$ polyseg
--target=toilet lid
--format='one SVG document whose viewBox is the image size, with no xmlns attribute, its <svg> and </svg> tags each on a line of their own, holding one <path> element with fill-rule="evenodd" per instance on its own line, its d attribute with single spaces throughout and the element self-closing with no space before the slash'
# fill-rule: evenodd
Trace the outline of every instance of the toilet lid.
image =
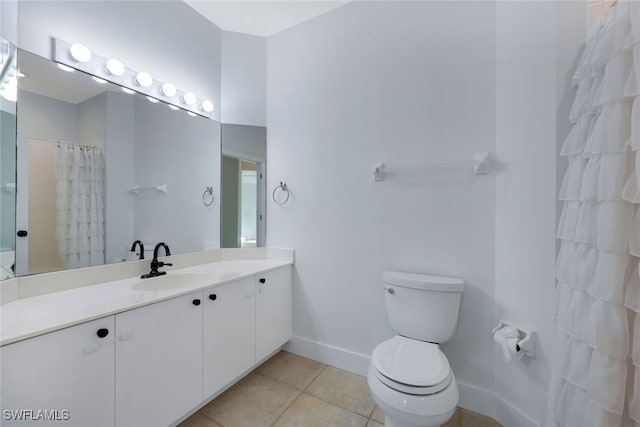
<svg viewBox="0 0 640 427">
<path fill-rule="evenodd" d="M 385 377 L 394 382 L 409 386 L 428 389 L 442 385 L 445 387 L 450 380 L 450 367 L 447 359 L 436 344 L 425 342 L 396 335 L 396 336 L 378 345 L 374 350 L 372 356 L 372 361 L 376 370 Z"/>
</svg>

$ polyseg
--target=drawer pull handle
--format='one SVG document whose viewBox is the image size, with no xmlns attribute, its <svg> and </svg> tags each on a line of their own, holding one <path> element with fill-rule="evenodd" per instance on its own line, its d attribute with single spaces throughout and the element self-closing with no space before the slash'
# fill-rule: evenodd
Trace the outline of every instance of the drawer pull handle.
<svg viewBox="0 0 640 427">
<path fill-rule="evenodd" d="M 131 329 L 120 334 L 119 337 L 120 341 L 126 341 L 132 338 L 134 334 L 134 333 Z"/>
<path fill-rule="evenodd" d="M 88 355 L 89 354 L 91 354 L 97 352 L 99 348 L 99 344 L 95 343 L 91 344 L 90 344 L 84 347 L 84 353 Z"/>
<path fill-rule="evenodd" d="M 100 328 L 102 329 L 98 329 L 97 334 L 98 337 L 100 338 L 104 338 L 109 334 L 109 330 L 105 328 Z"/>
<path fill-rule="evenodd" d="M 192 301 L 193 305 L 198 306 L 199 306 L 201 302 L 200 299 L 195 299 Z"/>
<path fill-rule="evenodd" d="M 209 298 L 211 301 L 215 301 L 217 299 L 217 295 L 215 294 L 211 294 L 210 293 Z"/>
<path fill-rule="evenodd" d="M 261 278 L 260 277 L 259 282 L 263 284 L 266 283 L 266 279 L 265 278 Z"/>
</svg>

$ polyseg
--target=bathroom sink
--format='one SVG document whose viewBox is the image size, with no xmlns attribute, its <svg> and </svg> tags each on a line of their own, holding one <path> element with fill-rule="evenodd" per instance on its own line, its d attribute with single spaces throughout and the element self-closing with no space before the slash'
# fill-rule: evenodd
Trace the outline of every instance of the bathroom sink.
<svg viewBox="0 0 640 427">
<path fill-rule="evenodd" d="M 169 274 L 153 278 L 144 279 L 132 286 L 133 289 L 141 291 L 158 291 L 176 289 L 186 287 L 207 285 L 209 280 L 209 275 L 201 273 L 184 273 L 180 274 Z"/>
</svg>

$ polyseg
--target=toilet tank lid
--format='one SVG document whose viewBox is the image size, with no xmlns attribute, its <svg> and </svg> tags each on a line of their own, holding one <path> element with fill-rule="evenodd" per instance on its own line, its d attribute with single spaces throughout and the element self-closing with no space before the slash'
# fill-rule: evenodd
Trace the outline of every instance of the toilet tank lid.
<svg viewBox="0 0 640 427">
<path fill-rule="evenodd" d="M 450 292 L 462 292 L 464 289 L 464 283 L 462 279 L 421 274 L 393 271 L 389 270 L 384 272 L 383 277 L 384 283 L 404 287 L 427 290 Z"/>
</svg>

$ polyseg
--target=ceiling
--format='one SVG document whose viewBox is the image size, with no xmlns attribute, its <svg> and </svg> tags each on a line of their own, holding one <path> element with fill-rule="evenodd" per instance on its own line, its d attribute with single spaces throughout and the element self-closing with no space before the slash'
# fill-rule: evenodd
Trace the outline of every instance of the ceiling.
<svg viewBox="0 0 640 427">
<path fill-rule="evenodd" d="M 18 59 L 18 69 L 27 76 L 19 79 L 19 87 L 21 91 L 26 91 L 73 104 L 77 104 L 95 96 L 107 90 L 117 90 L 117 87 L 110 84 L 100 84 L 93 80 L 90 76 L 79 71 L 69 72 L 61 70 L 54 62 L 21 50 Z"/>
<path fill-rule="evenodd" d="M 320 1 L 298 0 L 280 1 L 262 0 L 258 1 L 232 0 L 221 1 L 215 0 L 183 0 L 190 6 L 214 24 L 224 30 L 260 36 L 268 37 L 348 3 L 350 1 Z"/>
</svg>

